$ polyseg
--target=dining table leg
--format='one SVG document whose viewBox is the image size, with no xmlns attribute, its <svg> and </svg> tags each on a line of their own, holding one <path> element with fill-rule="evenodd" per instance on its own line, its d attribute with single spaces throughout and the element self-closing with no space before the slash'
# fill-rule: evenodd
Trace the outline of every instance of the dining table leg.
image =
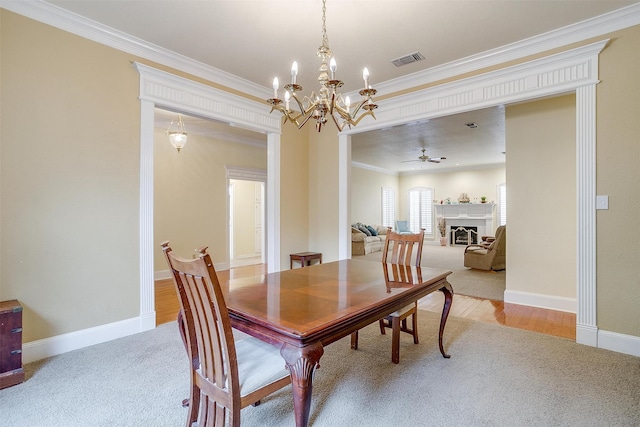
<svg viewBox="0 0 640 427">
<path fill-rule="evenodd" d="M 293 395 L 296 427 L 307 427 L 308 423 L 311 405 L 313 373 L 315 369 L 320 367 L 319 361 L 324 352 L 322 344 L 319 342 L 303 347 L 296 347 L 285 343 L 280 352 L 286 363 L 287 368 L 290 372 Z"/>
<path fill-rule="evenodd" d="M 439 333 L 439 346 L 441 354 L 446 358 L 450 358 L 450 355 L 444 351 L 443 340 L 443 335 L 445 326 L 449 313 L 452 304 L 453 294 L 453 289 L 451 285 L 447 280 L 444 285 L 440 290 L 444 295 L 445 299 L 441 319 Z"/>
</svg>

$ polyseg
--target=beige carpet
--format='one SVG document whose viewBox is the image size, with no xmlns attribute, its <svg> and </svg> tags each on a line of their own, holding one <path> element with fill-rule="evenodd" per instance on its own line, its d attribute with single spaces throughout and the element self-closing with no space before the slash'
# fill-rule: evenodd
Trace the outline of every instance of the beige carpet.
<svg viewBox="0 0 640 427">
<path fill-rule="evenodd" d="M 458 294 L 502 301 L 504 300 L 505 282 L 505 271 L 485 271 L 466 268 L 463 264 L 464 246 L 444 246 L 428 245 L 423 245 L 422 266 L 449 270 L 453 272 L 449 277 L 449 281 L 452 285 L 455 293 Z M 382 252 L 376 252 L 362 256 L 355 256 L 352 258 L 381 262 L 382 258 Z"/>
<path fill-rule="evenodd" d="M 400 365 L 390 363 L 391 344 L 389 335 L 381 335 L 376 323 L 361 330 L 359 351 L 350 350 L 349 337 L 327 346 L 319 368 L 315 373 L 310 425 L 326 427 L 385 426 L 640 426 L 640 358 L 580 345 L 568 340 L 506 327 L 450 317 L 445 332 L 445 345 L 452 358 L 444 359 L 440 354 L 437 343 L 438 314 L 419 310 L 420 344 L 415 345 L 407 334 L 402 335 Z M 179 405 L 188 392 L 188 362 L 176 325 L 172 322 L 147 332 L 78 350 L 25 366 L 27 382 L 0 391 L 0 425 L 10 427 L 170 427 L 185 426 L 187 411 Z M 264 400 L 260 406 L 242 409 L 242 426 L 294 426 L 291 390 L 288 386 Z"/>
</svg>

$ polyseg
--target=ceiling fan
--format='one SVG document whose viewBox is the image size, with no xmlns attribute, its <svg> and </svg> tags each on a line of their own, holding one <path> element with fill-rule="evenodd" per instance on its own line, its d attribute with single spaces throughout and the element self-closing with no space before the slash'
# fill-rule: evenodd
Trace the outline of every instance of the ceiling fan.
<svg viewBox="0 0 640 427">
<path fill-rule="evenodd" d="M 412 160 L 406 160 L 401 162 L 425 162 L 440 163 L 441 160 L 445 160 L 447 158 L 445 157 L 430 157 L 425 154 L 426 150 L 427 149 L 422 149 L 422 155 L 417 158 L 418 159 Z"/>
</svg>

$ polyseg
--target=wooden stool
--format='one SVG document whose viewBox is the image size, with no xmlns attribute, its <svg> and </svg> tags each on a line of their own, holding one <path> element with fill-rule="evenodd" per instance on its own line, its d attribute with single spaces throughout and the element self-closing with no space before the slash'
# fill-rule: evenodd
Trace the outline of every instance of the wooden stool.
<svg viewBox="0 0 640 427">
<path fill-rule="evenodd" d="M 298 253 L 290 254 L 290 269 L 293 269 L 293 260 L 300 261 L 301 267 L 305 267 L 307 265 L 311 265 L 311 260 L 319 260 L 319 263 L 322 264 L 322 254 L 315 252 L 302 252 Z"/>
</svg>

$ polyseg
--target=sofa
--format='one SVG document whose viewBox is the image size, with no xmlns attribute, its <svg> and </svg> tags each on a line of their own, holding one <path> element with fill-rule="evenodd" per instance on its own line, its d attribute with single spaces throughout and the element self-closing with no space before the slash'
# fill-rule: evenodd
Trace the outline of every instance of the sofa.
<svg viewBox="0 0 640 427">
<path fill-rule="evenodd" d="M 386 239 L 386 235 L 388 228 L 383 226 L 367 225 L 361 223 L 352 224 L 352 232 L 351 236 L 352 244 L 352 255 L 365 255 L 373 252 L 382 251 Z"/>
</svg>

